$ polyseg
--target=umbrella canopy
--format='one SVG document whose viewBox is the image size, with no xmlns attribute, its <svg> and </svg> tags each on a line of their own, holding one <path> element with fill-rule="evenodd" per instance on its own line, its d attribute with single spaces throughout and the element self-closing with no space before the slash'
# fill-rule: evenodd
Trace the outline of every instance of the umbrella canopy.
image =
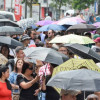
<svg viewBox="0 0 100 100">
<path fill-rule="evenodd" d="M 24 50 L 25 55 L 29 58 L 30 58 L 30 61 L 35 60 L 33 59 L 38 60 L 39 60 L 51 63 L 58 65 L 62 64 L 63 62 L 69 59 L 66 55 L 63 54 L 58 52 L 55 50 L 49 48 L 39 47 L 34 47 L 36 48 L 32 47 L 30 48 L 28 48 Z"/>
<path fill-rule="evenodd" d="M 56 37 L 49 42 L 52 43 L 74 43 L 85 44 L 89 44 L 94 43 L 94 41 L 88 37 L 84 36 L 77 35 L 73 34 L 69 34 L 69 35 L 60 36 Z"/>
<path fill-rule="evenodd" d="M 86 69 L 77 69 L 79 70 L 64 71 L 57 74 L 48 81 L 47 86 L 51 86 L 56 87 L 67 90 L 74 90 L 89 91 L 100 91 L 100 85 L 99 87 L 100 81 L 100 74 L 99 72 Z"/>
<path fill-rule="evenodd" d="M 55 68 L 54 67 L 53 76 L 58 73 L 62 71 L 66 71 L 71 70 L 79 69 L 83 67 L 87 67 L 86 68 L 91 70 L 98 71 L 100 72 L 100 69 L 95 63 L 92 59 L 77 59 L 71 58 L 73 59 L 70 59 L 62 64 Z"/>
<path fill-rule="evenodd" d="M 80 33 L 90 31 L 96 30 L 96 27 L 90 24 L 79 24 L 71 26 L 66 30 L 69 31 L 73 32 L 78 33 L 76 32 Z"/>
<path fill-rule="evenodd" d="M 72 51 L 76 54 L 83 58 L 88 59 L 93 59 L 95 63 L 100 62 L 100 55 L 99 55 L 90 48 L 82 45 L 80 44 L 67 44 L 63 45 L 66 46 Z"/>
<path fill-rule="evenodd" d="M 5 16 L 1 15 L 0 14 L 0 19 L 7 19 Z"/>
<path fill-rule="evenodd" d="M 11 38 L 12 37 L 4 36 L 0 36 L 0 45 L 7 44 L 9 47 L 14 49 L 18 46 L 22 46 L 24 45 L 20 42 L 16 40 Z"/>
<path fill-rule="evenodd" d="M 97 23 L 91 24 L 97 27 L 100 27 L 100 22 L 95 22 Z"/>
<path fill-rule="evenodd" d="M 26 18 L 28 19 L 23 19 L 17 22 L 18 25 L 24 29 L 22 30 L 26 30 L 28 28 L 26 27 L 31 27 L 33 24 L 35 27 L 34 22 L 35 22 L 33 18 Z M 37 27 L 36 26 L 36 28 L 37 28 Z"/>
<path fill-rule="evenodd" d="M 8 61 L 8 60 L 5 56 L 0 53 L 0 65 L 3 64 L 3 65 L 7 63 Z"/>
<path fill-rule="evenodd" d="M 47 25 L 53 23 L 53 21 L 49 20 L 43 20 L 36 23 L 36 25 L 38 25 L 42 26 Z"/>
<path fill-rule="evenodd" d="M 61 30 L 65 30 L 67 29 L 63 26 L 54 24 L 49 24 L 51 25 L 47 25 L 43 26 L 36 31 L 39 32 L 52 30 L 57 31 Z"/>
<path fill-rule="evenodd" d="M 58 21 L 57 24 L 60 25 L 75 25 L 81 23 L 85 23 L 85 21 L 78 17 L 71 17 L 67 18 L 64 18 Z"/>
<path fill-rule="evenodd" d="M 16 23 L 10 20 L 6 19 L 0 19 L 0 27 L 3 26 L 9 26 L 18 27 L 20 26 Z"/>
<path fill-rule="evenodd" d="M 24 32 L 22 28 L 18 27 L 7 26 L 4 26 L 0 27 L 0 35 L 16 35 L 20 34 L 20 35 L 24 33 L 22 32 Z"/>
</svg>

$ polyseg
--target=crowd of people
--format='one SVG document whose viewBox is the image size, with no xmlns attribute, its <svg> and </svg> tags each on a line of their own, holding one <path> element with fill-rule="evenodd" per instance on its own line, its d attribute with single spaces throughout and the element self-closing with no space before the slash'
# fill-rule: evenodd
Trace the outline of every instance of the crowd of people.
<svg viewBox="0 0 100 100">
<path fill-rule="evenodd" d="M 45 62 L 42 61 L 37 59 L 36 62 L 37 63 L 27 61 L 26 57 L 23 51 L 25 49 L 33 47 L 43 47 L 55 49 L 58 52 L 62 53 L 67 56 L 70 58 L 68 59 L 75 58 L 75 56 L 73 52 L 66 47 L 59 43 L 58 44 L 54 44 L 48 43 L 56 36 L 68 34 L 64 31 L 56 32 L 52 30 L 50 30 L 46 32 L 35 32 L 37 31 L 31 28 L 33 27 L 28 27 L 23 34 L 24 35 L 15 35 L 11 36 L 12 38 L 22 42 L 23 46 L 19 46 L 12 50 L 6 44 L 1 46 L 1 48 L 0 53 L 5 56 L 8 60 L 8 61 L 5 65 L 1 65 L 0 68 L 0 100 L 42 100 L 60 100 L 58 99 L 65 100 L 76 100 L 76 96 L 79 94 L 81 94 L 80 91 L 68 90 L 69 91 L 61 89 L 60 95 L 55 89 L 55 88 L 48 86 L 46 86 L 46 84 L 51 77 L 53 72 L 54 67 L 58 66 L 56 65 L 51 63 Z M 91 33 L 87 32 L 87 33 L 83 34 L 94 40 L 95 44 L 91 49 L 98 53 L 99 55 L 100 51 L 100 35 L 98 34 L 96 34 L 92 37 Z M 92 94 L 88 95 L 87 100 L 99 100 L 100 98 L 99 96 L 93 93 Z M 47 71 L 45 74 L 45 70 L 47 70 Z M 78 96 L 77 99 L 79 100 Z M 44 68 L 44 72 L 43 70 Z"/>
</svg>

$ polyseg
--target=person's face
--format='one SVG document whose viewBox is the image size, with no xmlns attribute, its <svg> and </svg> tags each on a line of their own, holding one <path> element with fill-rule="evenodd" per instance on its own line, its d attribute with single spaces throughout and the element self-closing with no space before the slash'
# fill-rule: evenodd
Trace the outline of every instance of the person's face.
<svg viewBox="0 0 100 100">
<path fill-rule="evenodd" d="M 7 48 L 5 47 L 3 47 L 1 53 L 5 56 L 7 57 L 9 52 Z"/>
<path fill-rule="evenodd" d="M 30 35 L 30 36 L 33 40 L 36 36 L 36 35 L 35 31 L 32 31 Z"/>
<path fill-rule="evenodd" d="M 76 96 L 68 95 L 63 95 L 62 98 L 62 100 L 76 100 Z"/>
<path fill-rule="evenodd" d="M 30 42 L 29 38 L 28 40 L 27 38 L 25 41 L 24 39 L 24 43 L 27 47 Z"/>
<path fill-rule="evenodd" d="M 50 42 L 51 41 L 46 41 L 46 47 L 48 48 L 52 48 L 52 44 L 48 42 Z"/>
<path fill-rule="evenodd" d="M 18 69 L 22 68 L 23 64 L 23 60 L 18 60 L 17 64 L 17 68 L 20 68 Z"/>
<path fill-rule="evenodd" d="M 2 72 L 3 77 L 5 77 L 5 79 L 9 78 L 9 70 L 8 68 L 6 72 Z"/>
<path fill-rule="evenodd" d="M 61 47 L 61 49 L 60 47 L 58 51 L 66 55 L 68 55 L 68 52 L 66 47 Z"/>
<path fill-rule="evenodd" d="M 31 75 L 32 74 L 34 69 L 33 68 L 32 66 L 28 66 L 30 67 L 27 69 L 27 73 L 29 73 Z"/>
<path fill-rule="evenodd" d="M 98 45 L 96 46 L 100 47 L 100 42 L 99 42 L 95 44 Z"/>
<path fill-rule="evenodd" d="M 20 51 L 15 55 L 17 55 L 17 59 L 18 58 L 24 59 L 25 55 L 23 51 L 24 50 L 18 50 Z"/>
<path fill-rule="evenodd" d="M 54 34 L 51 29 L 49 32 L 48 30 L 48 38 L 50 38 L 55 35 Z"/>
</svg>

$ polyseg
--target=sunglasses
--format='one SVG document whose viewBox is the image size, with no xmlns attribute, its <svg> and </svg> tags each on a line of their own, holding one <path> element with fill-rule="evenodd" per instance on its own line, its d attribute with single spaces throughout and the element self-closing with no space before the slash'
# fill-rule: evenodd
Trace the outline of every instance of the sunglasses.
<svg viewBox="0 0 100 100">
<path fill-rule="evenodd" d="M 33 70 L 33 67 L 27 69 L 32 70 Z"/>
</svg>

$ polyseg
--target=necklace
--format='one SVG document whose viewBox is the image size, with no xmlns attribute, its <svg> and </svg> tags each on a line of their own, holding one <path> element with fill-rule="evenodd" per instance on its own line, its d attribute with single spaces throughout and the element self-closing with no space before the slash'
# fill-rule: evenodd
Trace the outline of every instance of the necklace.
<svg viewBox="0 0 100 100">
<path fill-rule="evenodd" d="M 0 77 L 0 81 L 3 83 L 5 83 L 5 80 L 2 80 Z"/>
</svg>

